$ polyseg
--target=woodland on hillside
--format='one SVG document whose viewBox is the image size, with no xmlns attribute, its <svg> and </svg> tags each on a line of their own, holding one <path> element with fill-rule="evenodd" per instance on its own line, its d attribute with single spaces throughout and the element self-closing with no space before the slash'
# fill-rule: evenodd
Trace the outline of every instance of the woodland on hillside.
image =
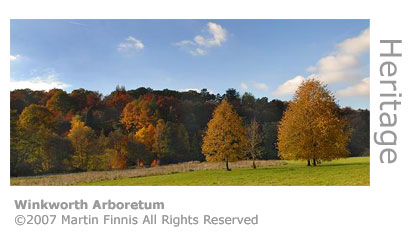
<svg viewBox="0 0 409 235">
<path fill-rule="evenodd" d="M 234 116 L 232 120 L 242 120 L 245 128 L 260 140 L 256 156 L 261 159 L 278 159 L 277 141 L 278 135 L 278 124 L 289 104 L 287 101 L 269 100 L 265 97 L 257 98 L 247 92 L 241 95 L 234 89 L 228 89 L 224 95 L 213 95 L 203 88 L 200 92 L 192 91 L 154 90 L 144 87 L 128 90 L 123 87 L 117 87 L 111 94 L 104 96 L 99 92 L 82 89 L 76 89 L 69 93 L 60 89 L 54 89 L 47 91 L 35 91 L 28 89 L 11 91 L 10 96 L 10 170 L 12 176 L 38 175 L 42 174 L 116 169 L 124 169 L 132 167 L 152 166 L 191 161 L 206 161 L 202 146 L 207 128 L 215 110 L 223 101 L 227 101 L 239 118 Z M 351 132 L 348 150 L 351 156 L 369 155 L 369 111 L 336 106 L 337 112 Z M 248 152 L 245 157 L 252 158 L 255 154 Z"/>
</svg>

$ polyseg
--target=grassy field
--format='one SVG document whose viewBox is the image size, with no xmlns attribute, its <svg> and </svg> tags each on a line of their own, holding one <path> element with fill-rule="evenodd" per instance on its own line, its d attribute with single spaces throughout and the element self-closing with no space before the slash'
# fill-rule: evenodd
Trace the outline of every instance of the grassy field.
<svg viewBox="0 0 409 235">
<path fill-rule="evenodd" d="M 273 185 L 277 186 L 296 185 L 370 185 L 370 174 L 369 157 L 360 157 L 358 158 L 349 158 L 326 163 L 316 167 L 306 167 L 305 162 L 291 161 L 285 161 L 289 164 L 277 166 L 262 166 L 255 170 L 250 167 L 234 169 L 230 172 L 221 169 L 211 170 L 195 171 L 171 174 L 131 178 L 127 178 L 89 183 L 84 185 L 120 185 L 124 186 L 141 185 L 201 185 L 205 186 L 242 185 L 262 185 L 266 186 Z"/>
<path fill-rule="evenodd" d="M 369 157 L 355 157 L 328 162 L 325 162 L 321 165 L 314 167 L 307 167 L 305 162 L 297 161 L 258 161 L 257 163 L 260 167 L 252 170 L 250 161 L 242 161 L 233 163 L 231 172 L 224 171 L 222 163 L 185 163 L 153 168 L 116 171 L 98 172 L 89 172 L 72 174 L 56 175 L 37 177 L 11 178 L 11 185 L 79 185 L 102 186 L 147 186 L 151 185 L 155 186 L 174 185 L 218 186 L 229 185 L 261 185 L 266 186 L 307 185 L 355 185 L 368 186 L 370 183 L 370 170 Z"/>
</svg>

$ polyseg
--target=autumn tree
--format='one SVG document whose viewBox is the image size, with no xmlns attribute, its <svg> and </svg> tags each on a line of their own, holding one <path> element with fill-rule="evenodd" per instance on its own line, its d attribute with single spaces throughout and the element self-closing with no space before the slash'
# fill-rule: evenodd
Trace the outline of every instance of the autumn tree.
<svg viewBox="0 0 409 235">
<path fill-rule="evenodd" d="M 93 152 L 95 134 L 93 130 L 89 127 L 85 125 L 85 123 L 81 120 L 79 116 L 75 116 L 72 121 L 72 125 L 71 129 L 68 134 L 68 138 L 70 139 L 72 144 L 75 151 L 73 158 L 73 163 L 74 167 L 78 169 L 88 171 L 90 164 L 90 159 Z"/>
<path fill-rule="evenodd" d="M 262 149 L 262 145 L 263 139 L 261 134 L 260 133 L 260 126 L 254 117 L 251 122 L 247 128 L 248 149 L 250 155 L 252 159 L 252 164 L 254 169 L 256 169 L 255 159 L 261 156 L 263 152 Z"/>
<path fill-rule="evenodd" d="M 295 94 L 279 125 L 278 136 L 278 147 L 280 157 L 284 159 L 301 160 L 307 160 L 309 166 L 312 159 L 314 166 L 317 160 L 328 161 L 348 156 L 348 151 L 347 147 L 349 139 L 350 131 L 346 129 L 346 123 L 338 117 L 338 107 L 335 101 L 334 95 L 320 82 L 314 79 L 308 79 L 300 85 Z"/>
<path fill-rule="evenodd" d="M 118 109 L 121 112 L 126 105 L 127 104 L 132 101 L 132 97 L 128 95 L 127 91 L 126 91 L 125 87 L 123 87 L 117 86 L 115 91 L 111 92 L 111 93 L 109 96 L 105 97 L 104 102 L 108 107 L 114 107 Z"/>
<path fill-rule="evenodd" d="M 206 161 L 225 161 L 226 170 L 230 171 L 229 164 L 228 166 L 229 161 L 233 161 L 244 158 L 246 154 L 247 141 L 246 136 L 246 131 L 238 114 L 234 112 L 233 108 L 226 99 L 214 110 L 213 117 L 209 122 L 207 130 L 203 140 L 202 151 L 206 157 Z"/>
<path fill-rule="evenodd" d="M 145 97 L 142 97 L 138 99 L 131 102 L 126 105 L 122 112 L 121 121 L 125 126 L 128 131 L 138 130 L 144 127 L 148 127 L 151 124 L 155 125 L 157 120 L 159 119 L 159 113 L 158 108 L 154 99 L 150 99 Z"/>
<path fill-rule="evenodd" d="M 74 90 L 69 94 L 69 98 L 70 96 L 72 102 L 73 108 L 76 111 L 80 111 L 84 110 L 87 106 L 87 93 L 90 92 L 82 88 L 79 89 Z"/>
<path fill-rule="evenodd" d="M 143 127 L 136 132 L 135 135 L 135 140 L 140 143 L 142 143 L 145 147 L 146 150 L 151 151 L 152 151 L 154 143 L 155 129 L 155 127 L 151 124 L 150 123 L 147 127 Z"/>
</svg>

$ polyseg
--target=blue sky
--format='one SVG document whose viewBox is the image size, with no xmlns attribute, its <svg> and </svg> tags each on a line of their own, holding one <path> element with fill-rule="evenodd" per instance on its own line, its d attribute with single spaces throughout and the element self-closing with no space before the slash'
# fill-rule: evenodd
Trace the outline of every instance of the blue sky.
<svg viewBox="0 0 409 235">
<path fill-rule="evenodd" d="M 105 95 L 114 90 L 117 85 L 123 85 L 128 89 L 143 87 L 179 90 L 206 88 L 214 93 L 223 94 L 227 88 L 235 88 L 242 94 L 247 91 L 258 97 L 266 97 L 286 100 L 290 99 L 298 84 L 309 77 L 315 77 L 325 82 L 334 93 L 342 106 L 351 106 L 355 108 L 369 108 L 369 20 L 11 20 L 10 62 L 11 66 L 11 89 L 27 87 L 34 89 L 47 89 L 58 87 L 69 91 L 79 88 L 99 91 Z"/>
</svg>

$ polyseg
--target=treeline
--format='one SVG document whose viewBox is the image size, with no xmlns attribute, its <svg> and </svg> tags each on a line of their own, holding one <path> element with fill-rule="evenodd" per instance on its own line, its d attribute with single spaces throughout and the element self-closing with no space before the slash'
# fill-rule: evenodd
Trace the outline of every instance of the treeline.
<svg viewBox="0 0 409 235">
<path fill-rule="evenodd" d="M 258 124 L 256 130 L 260 132 L 262 159 L 278 159 L 276 145 L 278 124 L 289 103 L 278 100 L 269 101 L 266 97 L 256 98 L 249 93 L 240 94 L 234 89 L 228 89 L 225 94 L 211 94 L 204 88 L 200 92 L 192 91 L 180 92 L 166 89 L 161 91 L 143 87 L 129 91 L 122 87 L 118 87 L 111 94 L 105 97 L 100 93 L 83 89 L 74 90 L 70 93 L 59 89 L 54 89 L 49 91 L 15 90 L 10 93 L 10 124 L 11 132 L 10 137 L 11 151 L 10 168 L 12 176 L 34 175 L 52 173 L 118 169 L 140 166 L 152 166 L 189 161 L 205 161 L 202 151 L 203 137 L 214 110 L 225 98 L 248 127 L 255 119 Z M 354 110 L 350 108 L 342 108 L 339 113 L 347 122 L 352 131 L 349 149 L 352 156 L 369 155 L 369 110 Z"/>
</svg>

